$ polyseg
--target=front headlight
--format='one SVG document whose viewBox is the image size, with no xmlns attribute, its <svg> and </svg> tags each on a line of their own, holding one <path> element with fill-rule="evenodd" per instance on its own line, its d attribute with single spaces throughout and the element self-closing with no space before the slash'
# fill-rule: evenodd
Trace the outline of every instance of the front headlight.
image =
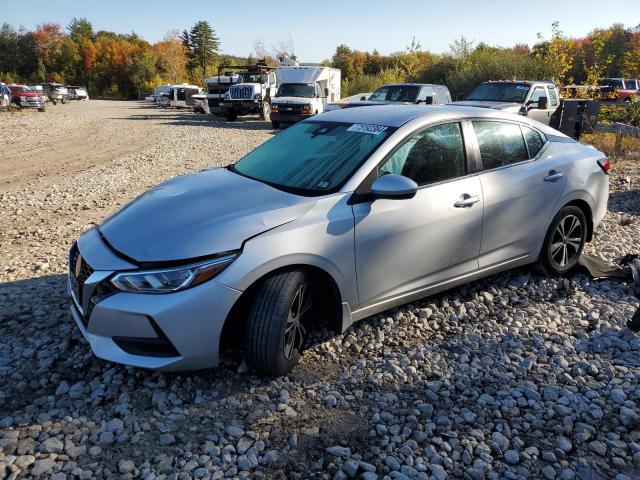
<svg viewBox="0 0 640 480">
<path fill-rule="evenodd" d="M 198 285 L 211 279 L 217 275 L 236 259 L 236 253 L 226 256 L 186 266 L 155 270 L 124 272 L 117 274 L 110 282 L 119 290 L 131 293 L 169 293 L 183 290 Z"/>
<path fill-rule="evenodd" d="M 257 100 L 261 99 L 261 95 L 260 93 L 256 93 L 255 95 L 254 93 L 254 99 Z"/>
</svg>

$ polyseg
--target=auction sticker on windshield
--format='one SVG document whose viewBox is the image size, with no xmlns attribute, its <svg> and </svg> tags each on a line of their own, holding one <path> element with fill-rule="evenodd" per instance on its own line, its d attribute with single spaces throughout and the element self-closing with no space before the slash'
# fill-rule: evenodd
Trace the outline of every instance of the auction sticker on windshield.
<svg viewBox="0 0 640 480">
<path fill-rule="evenodd" d="M 365 124 L 354 124 L 346 130 L 349 132 L 365 133 L 369 134 L 378 135 L 383 132 L 389 127 L 385 126 L 375 125 Z"/>
</svg>

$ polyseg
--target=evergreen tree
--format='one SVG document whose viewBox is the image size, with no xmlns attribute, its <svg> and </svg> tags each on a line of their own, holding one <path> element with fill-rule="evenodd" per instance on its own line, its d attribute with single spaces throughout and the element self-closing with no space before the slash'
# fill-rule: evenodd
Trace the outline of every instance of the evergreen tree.
<svg viewBox="0 0 640 480">
<path fill-rule="evenodd" d="M 67 27 L 69 34 L 70 38 L 78 44 L 82 44 L 84 40 L 94 40 L 94 34 L 92 24 L 85 18 L 78 18 L 80 19 L 74 17 L 71 21 Z"/>
<path fill-rule="evenodd" d="M 219 55 L 220 42 L 214 30 L 207 21 L 198 21 L 189 32 L 183 32 L 182 38 L 188 47 L 189 69 L 198 69 L 199 76 L 203 76 L 209 66 L 213 65 L 215 58 Z"/>
</svg>

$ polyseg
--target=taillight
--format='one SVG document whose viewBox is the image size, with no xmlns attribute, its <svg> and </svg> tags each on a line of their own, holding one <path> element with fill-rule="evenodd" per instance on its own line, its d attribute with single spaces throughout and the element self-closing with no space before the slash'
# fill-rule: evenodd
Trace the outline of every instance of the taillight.
<svg viewBox="0 0 640 480">
<path fill-rule="evenodd" d="M 605 159 L 598 160 L 598 164 L 605 174 L 609 175 L 609 173 L 611 169 L 611 163 L 609 159 L 605 158 Z"/>
</svg>

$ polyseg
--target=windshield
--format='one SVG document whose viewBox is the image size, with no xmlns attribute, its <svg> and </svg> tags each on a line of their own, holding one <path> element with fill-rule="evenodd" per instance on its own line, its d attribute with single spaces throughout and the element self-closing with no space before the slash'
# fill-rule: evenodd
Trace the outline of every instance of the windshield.
<svg viewBox="0 0 640 480">
<path fill-rule="evenodd" d="M 416 101 L 419 91 L 419 86 L 394 85 L 390 85 L 381 87 L 372 93 L 368 100 L 387 102 L 410 102 L 412 103 Z"/>
<path fill-rule="evenodd" d="M 507 102 L 524 103 L 526 97 L 530 89 L 530 85 L 515 83 L 483 83 L 474 89 L 465 100 Z"/>
<path fill-rule="evenodd" d="M 384 126 L 328 122 L 304 122 L 295 125 L 280 133 L 251 152 L 232 167 L 232 171 L 290 192 L 309 195 L 321 195 L 335 191 L 355 172 L 377 147 L 383 143 L 395 129 Z"/>
<path fill-rule="evenodd" d="M 12 86 L 8 88 L 10 89 L 10 91 L 14 93 L 19 92 L 29 92 L 33 91 L 28 87 L 24 86 Z"/>
<path fill-rule="evenodd" d="M 276 97 L 294 97 L 315 98 L 315 88 L 313 84 L 298 84 L 291 83 L 287 84 L 281 84 L 277 92 Z"/>
<path fill-rule="evenodd" d="M 239 82 L 237 83 L 262 83 L 262 78 L 260 74 L 241 73 L 240 75 L 239 73 Z"/>
</svg>

